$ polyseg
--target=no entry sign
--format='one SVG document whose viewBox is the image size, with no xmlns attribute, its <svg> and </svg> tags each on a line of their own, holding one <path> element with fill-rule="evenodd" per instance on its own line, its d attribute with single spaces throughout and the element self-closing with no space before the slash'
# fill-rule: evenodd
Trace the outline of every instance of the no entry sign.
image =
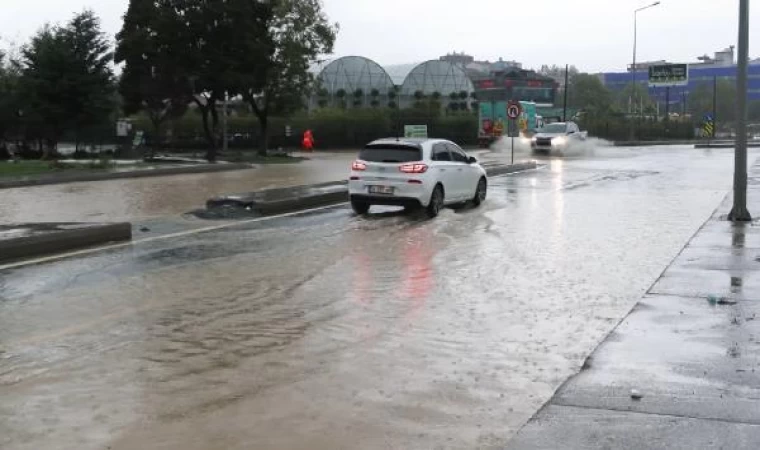
<svg viewBox="0 0 760 450">
<path fill-rule="evenodd" d="M 520 103 L 515 101 L 510 101 L 507 108 L 507 114 L 510 119 L 515 120 L 520 117 L 520 116 L 522 112 L 522 107 Z"/>
</svg>

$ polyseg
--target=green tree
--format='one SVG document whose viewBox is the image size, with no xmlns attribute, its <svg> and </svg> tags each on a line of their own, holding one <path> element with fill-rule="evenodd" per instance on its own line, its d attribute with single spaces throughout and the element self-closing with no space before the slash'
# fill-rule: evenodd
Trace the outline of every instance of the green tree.
<svg viewBox="0 0 760 450">
<path fill-rule="evenodd" d="M 5 142 L 13 136 L 18 137 L 21 108 L 19 93 L 19 88 L 20 74 L 18 64 L 10 59 L 4 52 L 0 51 L 0 153 L 5 146 Z"/>
<path fill-rule="evenodd" d="M 273 18 L 269 26 L 269 36 L 274 50 L 269 57 L 260 61 L 265 71 L 261 78 L 253 78 L 242 94 L 259 120 L 262 138 L 260 151 L 265 154 L 268 148 L 269 138 L 268 120 L 271 114 L 287 114 L 302 107 L 303 102 L 313 85 L 314 78 L 309 69 L 323 55 L 331 53 L 338 29 L 329 22 L 322 8 L 321 0 L 272 0 L 273 8 Z"/>
<path fill-rule="evenodd" d="M 737 92 L 735 82 L 728 80 L 718 80 L 717 87 L 717 117 L 718 123 L 725 122 L 731 122 L 735 120 L 736 116 L 735 106 L 737 97 Z M 713 112 L 713 83 L 700 83 L 690 92 L 688 102 L 689 110 L 693 117 L 700 118 L 708 113 Z"/>
<path fill-rule="evenodd" d="M 166 19 L 167 10 L 158 8 L 154 0 L 131 0 L 124 21 L 122 29 L 117 35 L 116 63 L 125 63 L 119 82 L 119 91 L 124 101 L 124 112 L 130 115 L 143 110 L 150 119 L 155 137 L 160 135 L 162 127 L 167 120 L 184 115 L 191 100 L 189 82 L 185 76 L 179 60 L 173 56 L 171 50 L 177 43 L 171 41 L 176 38 L 176 33 L 168 33 L 166 27 L 172 25 Z"/>
<path fill-rule="evenodd" d="M 565 66 L 561 66 L 554 64 L 556 65 L 543 65 L 539 71 L 541 75 L 547 76 L 559 81 L 560 79 L 564 80 L 565 74 Z M 575 66 L 571 65 L 568 68 L 568 75 L 571 79 L 574 76 L 579 74 L 580 72 Z"/>
<path fill-rule="evenodd" d="M 157 19 L 149 30 L 149 35 L 157 50 L 156 56 L 146 53 L 148 61 L 157 62 L 152 67 L 155 71 L 157 84 L 170 86 L 172 92 L 156 95 L 165 106 L 171 97 L 182 97 L 184 89 L 202 118 L 204 134 L 208 144 L 206 157 L 210 162 L 216 159 L 220 136 L 219 103 L 228 95 L 233 96 L 241 94 L 252 86 L 259 86 L 266 68 L 265 62 L 272 50 L 268 34 L 268 27 L 272 18 L 272 1 L 231 0 L 155 0 L 155 11 Z M 139 38 L 140 26 L 134 33 L 127 27 L 122 40 L 134 34 Z M 145 2 L 134 0 L 136 10 L 149 9 Z M 135 70 L 142 76 L 146 76 L 148 63 Z M 151 23 L 147 18 L 142 21 Z M 135 52 L 135 59 L 140 52 Z"/>
<path fill-rule="evenodd" d="M 748 105 L 748 112 L 749 120 L 756 122 L 760 121 L 760 101 L 756 100 L 751 100 Z"/>
<path fill-rule="evenodd" d="M 652 111 L 655 106 L 654 102 L 650 96 L 647 87 L 639 83 L 630 83 L 617 95 L 617 106 L 620 111 L 627 112 L 634 114 L 642 114 L 648 111 Z"/>
<path fill-rule="evenodd" d="M 24 109 L 25 122 L 30 122 L 46 142 L 43 157 L 47 158 L 54 155 L 58 142 L 65 131 L 73 130 L 78 145 L 81 131 L 88 127 L 106 123 L 113 110 L 114 104 L 113 74 L 111 69 L 112 55 L 109 43 L 100 29 L 99 19 L 89 10 L 77 15 L 64 27 L 46 27 L 39 31 L 22 51 L 22 67 L 21 90 L 25 104 L 29 106 Z"/>
<path fill-rule="evenodd" d="M 603 84 L 598 76 L 582 73 L 573 76 L 570 81 L 568 95 L 568 106 L 580 109 L 589 114 L 596 115 L 601 115 L 608 114 L 612 109 L 614 104 L 612 94 Z"/>
</svg>

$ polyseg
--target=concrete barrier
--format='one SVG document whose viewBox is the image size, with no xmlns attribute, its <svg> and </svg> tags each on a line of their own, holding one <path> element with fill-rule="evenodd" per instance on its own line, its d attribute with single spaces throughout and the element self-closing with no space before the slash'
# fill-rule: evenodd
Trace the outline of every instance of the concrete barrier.
<svg viewBox="0 0 760 450">
<path fill-rule="evenodd" d="M 74 224 L 68 223 L 54 224 L 46 223 L 44 224 L 33 224 L 5 225 L 0 228 L 0 263 L 6 263 L 19 260 L 48 255 L 115 242 L 132 240 L 132 227 L 130 223 L 96 224 Z"/>
</svg>

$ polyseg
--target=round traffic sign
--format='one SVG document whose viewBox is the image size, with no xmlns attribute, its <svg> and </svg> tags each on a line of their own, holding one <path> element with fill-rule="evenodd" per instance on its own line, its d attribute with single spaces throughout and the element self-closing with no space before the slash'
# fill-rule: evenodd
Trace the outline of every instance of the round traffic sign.
<svg viewBox="0 0 760 450">
<path fill-rule="evenodd" d="M 512 101 L 513 102 L 510 102 L 507 108 L 507 114 L 510 119 L 515 120 L 521 115 L 522 111 L 521 103 Z"/>
</svg>

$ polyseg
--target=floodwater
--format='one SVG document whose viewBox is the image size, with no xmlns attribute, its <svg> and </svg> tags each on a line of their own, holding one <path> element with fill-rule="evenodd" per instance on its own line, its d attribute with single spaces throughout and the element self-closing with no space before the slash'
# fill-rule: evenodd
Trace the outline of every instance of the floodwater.
<svg viewBox="0 0 760 450">
<path fill-rule="evenodd" d="M 278 187 L 294 186 L 345 179 L 355 154 L 351 152 L 337 153 L 319 153 L 306 155 L 310 160 L 295 164 L 275 165 L 264 165 L 252 170 L 183 175 L 151 178 L 124 179 L 9 189 L 0 190 L 0 221 L 7 223 L 46 222 L 65 222 L 140 221 L 173 214 L 180 214 L 203 207 L 207 199 L 223 194 L 239 193 Z"/>
<path fill-rule="evenodd" d="M 345 205 L 297 217 L 268 219 L 210 232 L 153 241 L 63 261 L 0 272 L 0 447 L 4 449 L 273 449 L 500 448 L 583 363 L 584 359 L 640 298 L 720 202 L 731 185 L 732 160 L 730 151 L 705 152 L 681 147 L 651 149 L 609 149 L 590 157 L 546 159 L 544 169 L 491 180 L 489 199 L 480 209 L 446 210 L 437 220 L 425 221 L 383 208 L 366 218 L 355 217 Z"/>
</svg>

